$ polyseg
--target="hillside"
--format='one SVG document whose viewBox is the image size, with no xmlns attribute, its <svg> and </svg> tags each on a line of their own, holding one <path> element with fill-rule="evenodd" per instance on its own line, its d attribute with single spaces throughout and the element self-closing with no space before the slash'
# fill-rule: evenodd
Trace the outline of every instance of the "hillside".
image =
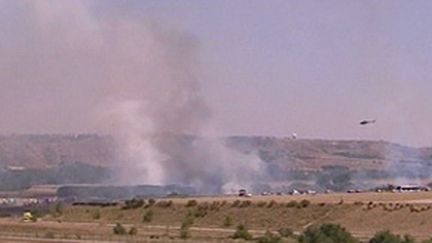
<svg viewBox="0 0 432 243">
<path fill-rule="evenodd" d="M 8 166 L 17 167 L 22 167 L 36 169 L 44 169 L 57 166 L 63 163 L 81 162 L 86 164 L 106 166 L 113 163 L 115 155 L 115 147 L 114 142 L 109 136 L 87 135 L 13 135 L 9 136 L 0 136 L 0 166 L 4 167 Z"/>
<path fill-rule="evenodd" d="M 317 140 L 305 139 L 294 140 L 289 138 L 263 137 L 238 136 L 226 138 L 226 144 L 240 151 L 257 153 L 263 161 L 277 164 L 285 169 L 308 170 L 316 170 L 329 165 L 339 165 L 348 167 L 352 169 L 380 169 L 388 167 L 392 162 L 427 165 L 432 164 L 432 148 L 415 148 L 382 141 Z M 0 136 L 0 166 L 12 166 L 43 169 L 66 163 L 78 162 L 98 166 L 111 166 L 115 164 L 116 147 L 114 141 L 110 136 L 88 135 L 14 135 L 10 136 Z M 184 144 L 192 141 L 183 139 Z"/>
<path fill-rule="evenodd" d="M 382 141 L 365 141 L 343 140 L 321 140 L 299 139 L 295 140 L 288 138 L 250 137 L 232 137 L 228 139 L 230 144 L 243 151 L 258 151 L 259 155 L 264 161 L 276 163 L 282 166 L 290 169 L 307 170 L 318 170 L 324 166 L 335 165 L 345 166 L 351 169 L 381 169 L 386 168 L 393 163 L 397 162 L 423 165 L 424 164 L 432 163 L 432 150 L 428 148 L 415 148 Z"/>
<path fill-rule="evenodd" d="M 381 141 L 360 141 L 295 139 L 270 137 L 237 136 L 224 138 L 223 142 L 228 147 L 243 153 L 255 154 L 266 163 L 270 180 L 268 183 L 280 183 L 284 184 L 294 182 L 314 184 L 335 190 L 344 190 L 351 187 L 353 180 L 356 185 L 368 183 L 364 188 L 379 184 L 382 179 L 386 180 L 398 178 L 404 178 L 427 181 L 431 179 L 432 171 L 432 148 L 417 148 Z M 40 184 L 87 183 L 102 183 L 113 178 L 112 173 L 121 165 L 116 158 L 121 158 L 113 138 L 109 136 L 91 135 L 13 135 L 0 137 L 0 183 L 6 186 L 0 186 L 0 190 L 14 190 Z M 173 146 L 180 151 L 198 150 L 206 147 L 197 145 L 201 140 L 191 136 L 173 136 L 168 138 L 169 146 Z M 369 180 L 376 180 L 372 184 Z"/>
</svg>

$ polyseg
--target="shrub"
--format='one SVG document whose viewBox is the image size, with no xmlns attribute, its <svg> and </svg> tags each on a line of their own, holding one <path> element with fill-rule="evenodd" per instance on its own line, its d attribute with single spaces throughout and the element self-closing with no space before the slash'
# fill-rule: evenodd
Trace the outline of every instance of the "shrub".
<svg viewBox="0 0 432 243">
<path fill-rule="evenodd" d="M 117 235 L 124 235 L 126 234 L 126 230 L 122 224 L 118 223 L 117 222 L 113 229 L 113 233 Z"/>
<path fill-rule="evenodd" d="M 50 214 L 54 217 L 58 217 L 62 216 L 64 209 L 64 205 L 60 202 L 57 203 L 53 206 L 55 207 L 50 207 Z"/>
<path fill-rule="evenodd" d="M 205 209 L 201 208 L 198 208 L 194 210 L 190 210 L 188 213 L 189 215 L 197 218 L 206 216 L 207 215 L 207 211 Z"/>
<path fill-rule="evenodd" d="M 55 212 L 59 215 L 61 216 L 62 215 L 64 210 L 64 206 L 63 203 L 59 202 L 55 205 Z"/>
<path fill-rule="evenodd" d="M 193 209 L 189 209 L 187 215 L 187 217 L 197 218 L 199 217 L 203 217 L 207 215 L 207 210 L 209 207 L 209 205 L 207 204 L 201 204 L 197 207 Z"/>
<path fill-rule="evenodd" d="M 282 242 L 282 238 L 274 234 L 269 231 L 266 231 L 265 235 L 261 237 L 258 238 L 258 243 L 278 243 Z"/>
<path fill-rule="evenodd" d="M 46 212 L 39 210 L 35 209 L 37 210 L 32 210 L 31 212 L 32 216 L 31 219 L 34 223 L 35 222 L 39 219 L 37 218 L 43 218 L 41 217 L 45 216 L 45 214 Z"/>
<path fill-rule="evenodd" d="M 287 207 L 297 207 L 298 206 L 298 202 L 294 200 L 291 201 L 286 204 Z"/>
<path fill-rule="evenodd" d="M 413 205 L 410 205 L 409 208 L 410 212 L 420 212 L 420 209 L 417 207 Z"/>
<path fill-rule="evenodd" d="M 252 236 L 248 231 L 245 226 L 240 224 L 241 225 L 238 225 L 236 230 L 232 237 L 234 239 L 252 240 Z"/>
<path fill-rule="evenodd" d="M 255 205 L 258 207 L 265 207 L 267 203 L 264 201 L 260 201 Z"/>
<path fill-rule="evenodd" d="M 414 237 L 410 235 L 406 234 L 406 236 L 405 234 L 402 242 L 405 243 L 415 243 L 416 241 Z"/>
<path fill-rule="evenodd" d="M 213 201 L 210 206 L 210 210 L 219 210 L 220 206 L 221 208 L 221 203 L 218 201 Z"/>
<path fill-rule="evenodd" d="M 224 220 L 223 225 L 225 227 L 229 227 L 233 225 L 233 221 L 231 217 L 230 216 L 226 216 Z"/>
<path fill-rule="evenodd" d="M 277 206 L 277 202 L 274 200 L 272 200 L 268 203 L 267 208 L 270 208 L 274 206 Z"/>
<path fill-rule="evenodd" d="M 279 233 L 281 237 L 285 237 L 285 238 L 294 236 L 294 233 L 292 229 L 288 228 L 281 228 L 278 230 L 278 234 Z"/>
<path fill-rule="evenodd" d="M 198 206 L 198 209 L 201 210 L 206 211 L 210 208 L 210 204 L 207 202 L 202 202 L 204 203 L 200 203 Z"/>
<path fill-rule="evenodd" d="M 304 199 L 302 200 L 301 200 L 299 204 L 299 208 L 305 208 L 309 206 L 310 205 L 310 201 L 305 199 Z"/>
<path fill-rule="evenodd" d="M 138 231 L 136 227 L 131 227 L 128 233 L 130 235 L 137 235 Z"/>
<path fill-rule="evenodd" d="M 180 230 L 180 238 L 183 239 L 188 239 L 190 237 L 189 228 L 187 227 L 181 227 Z"/>
<path fill-rule="evenodd" d="M 156 202 L 156 200 L 152 198 L 150 198 L 149 200 L 148 198 L 148 203 L 144 206 L 147 208 L 153 206 Z"/>
<path fill-rule="evenodd" d="M 358 241 L 347 231 L 339 225 L 335 224 L 324 224 L 319 227 L 315 226 L 311 226 L 307 228 L 305 232 L 301 235 L 299 239 L 299 243 L 320 243 L 324 242 L 329 243 L 357 243 Z"/>
<path fill-rule="evenodd" d="M 185 206 L 188 207 L 194 207 L 198 204 L 196 200 L 189 200 L 186 204 Z"/>
<path fill-rule="evenodd" d="M 100 211 L 98 210 L 94 211 L 93 210 L 92 217 L 95 221 L 96 220 L 100 219 L 101 217 Z"/>
<path fill-rule="evenodd" d="M 147 210 L 149 211 L 146 211 L 143 217 L 143 222 L 148 223 L 152 221 L 153 215 L 153 211 L 151 210 Z"/>
<path fill-rule="evenodd" d="M 162 208 L 167 208 L 172 206 L 173 202 L 170 200 L 166 201 L 160 201 L 155 205 Z"/>
<path fill-rule="evenodd" d="M 375 236 L 371 239 L 370 239 L 369 243 L 413 243 L 416 241 L 415 240 L 412 236 L 408 235 L 405 235 L 403 238 L 398 235 L 396 235 L 387 230 L 386 231 L 382 231 L 375 234 Z"/>
<path fill-rule="evenodd" d="M 190 237 L 189 228 L 193 223 L 194 219 L 194 218 L 188 215 L 183 221 L 180 228 L 180 238 L 182 239 L 186 239 Z"/>
<path fill-rule="evenodd" d="M 194 213 L 195 217 L 200 218 L 198 217 L 203 217 L 207 215 L 207 211 L 204 209 L 196 209 Z"/>
<path fill-rule="evenodd" d="M 236 200 L 232 203 L 231 207 L 238 207 L 240 205 L 241 201 L 240 200 Z"/>
<path fill-rule="evenodd" d="M 252 205 L 252 202 L 249 200 L 245 200 L 241 202 L 239 206 L 239 207 L 243 208 L 244 207 L 248 207 Z"/>
<path fill-rule="evenodd" d="M 189 212 L 187 216 L 184 218 L 182 222 L 182 226 L 187 226 L 187 227 L 191 226 L 194 222 L 194 214 Z"/>
<path fill-rule="evenodd" d="M 125 202 L 125 205 L 121 208 L 126 210 L 129 209 L 134 209 L 142 207 L 144 204 L 144 200 L 140 199 L 136 199 L 134 198 L 130 200 L 126 200 Z"/>
</svg>

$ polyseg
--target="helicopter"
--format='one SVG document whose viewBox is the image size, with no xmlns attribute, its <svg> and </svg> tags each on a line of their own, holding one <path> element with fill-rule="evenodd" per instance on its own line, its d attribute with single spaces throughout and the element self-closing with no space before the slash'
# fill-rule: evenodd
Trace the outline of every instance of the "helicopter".
<svg viewBox="0 0 432 243">
<path fill-rule="evenodd" d="M 360 121 L 360 125 L 364 125 L 376 123 L 376 120 L 374 119 L 372 120 L 364 120 Z"/>
</svg>

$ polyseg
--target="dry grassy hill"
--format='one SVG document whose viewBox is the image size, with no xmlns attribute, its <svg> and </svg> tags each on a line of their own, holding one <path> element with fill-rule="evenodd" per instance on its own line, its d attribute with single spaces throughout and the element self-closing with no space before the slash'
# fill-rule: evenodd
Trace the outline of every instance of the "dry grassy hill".
<svg viewBox="0 0 432 243">
<path fill-rule="evenodd" d="M 42 169 L 50 167 L 57 166 L 62 163 L 67 163 L 80 162 L 95 165 L 100 165 L 107 166 L 113 163 L 115 152 L 115 148 L 114 141 L 109 136 L 87 135 L 14 135 L 10 136 L 0 136 L 0 165 L 5 166 L 21 167 L 37 169 Z"/>
<path fill-rule="evenodd" d="M 352 169 L 381 169 L 388 166 L 389 163 L 397 161 L 406 163 L 423 164 L 432 163 L 432 148 L 415 148 L 387 142 L 383 141 L 367 141 L 345 140 L 323 140 L 301 139 L 262 137 L 232 137 L 228 139 L 230 144 L 243 151 L 258 151 L 261 157 L 268 162 L 273 162 L 291 169 L 311 170 L 315 170 L 328 165 L 339 165 L 348 167 Z"/>
<path fill-rule="evenodd" d="M 274 163 L 286 169 L 315 170 L 327 165 L 342 165 L 354 169 L 379 169 L 385 167 L 388 163 L 396 161 L 414 164 L 432 164 L 432 148 L 415 148 L 382 141 L 317 140 L 307 139 L 300 139 L 294 140 L 289 138 L 237 136 L 224 139 L 228 145 L 244 152 L 256 152 L 264 161 Z M 95 165 L 108 166 L 112 165 L 115 160 L 116 146 L 113 138 L 109 136 L 89 135 L 22 135 L 0 136 L 0 165 L 34 168 L 45 168 L 59 165 L 60 163 L 79 162 Z M 191 143 L 192 139 L 183 139 L 182 142 Z"/>
<path fill-rule="evenodd" d="M 331 179 L 345 173 L 350 179 L 368 183 L 364 188 L 379 184 L 381 179 L 387 180 L 402 177 L 412 180 L 421 180 L 428 182 L 432 173 L 432 148 L 415 148 L 382 141 L 365 141 L 297 139 L 269 137 L 238 136 L 224 138 L 224 143 L 229 147 L 245 153 L 254 153 L 267 163 L 270 176 L 272 183 L 284 183 L 296 181 L 312 184 L 323 174 L 329 184 L 339 183 Z M 13 181 L 12 185 L 1 190 L 13 190 L 39 184 L 74 183 L 100 183 L 109 177 L 109 170 L 114 171 L 118 154 L 115 140 L 111 136 L 89 135 L 13 135 L 0 137 L 0 171 L 3 185 L 9 185 Z M 195 149 L 204 147 L 195 145 L 201 141 L 194 136 L 173 136 L 168 139 L 181 150 Z M 336 188 L 329 188 L 336 190 L 344 190 L 351 186 L 346 184 Z M 339 168 L 338 170 L 324 171 L 331 166 Z M 98 178 L 91 175 L 100 171 Z M 374 179 L 372 184 L 367 182 Z"/>
</svg>

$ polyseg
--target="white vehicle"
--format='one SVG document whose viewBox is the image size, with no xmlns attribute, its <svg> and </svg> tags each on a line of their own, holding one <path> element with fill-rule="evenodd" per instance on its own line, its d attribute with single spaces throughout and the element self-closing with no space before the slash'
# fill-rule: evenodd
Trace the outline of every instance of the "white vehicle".
<svg viewBox="0 0 432 243">
<path fill-rule="evenodd" d="M 294 189 L 288 194 L 293 195 L 300 195 L 301 194 L 298 190 Z"/>
<path fill-rule="evenodd" d="M 393 191 L 400 192 L 417 192 L 426 191 L 430 191 L 430 188 L 428 187 L 416 185 L 400 185 L 402 186 L 397 186 L 395 190 Z"/>
</svg>

